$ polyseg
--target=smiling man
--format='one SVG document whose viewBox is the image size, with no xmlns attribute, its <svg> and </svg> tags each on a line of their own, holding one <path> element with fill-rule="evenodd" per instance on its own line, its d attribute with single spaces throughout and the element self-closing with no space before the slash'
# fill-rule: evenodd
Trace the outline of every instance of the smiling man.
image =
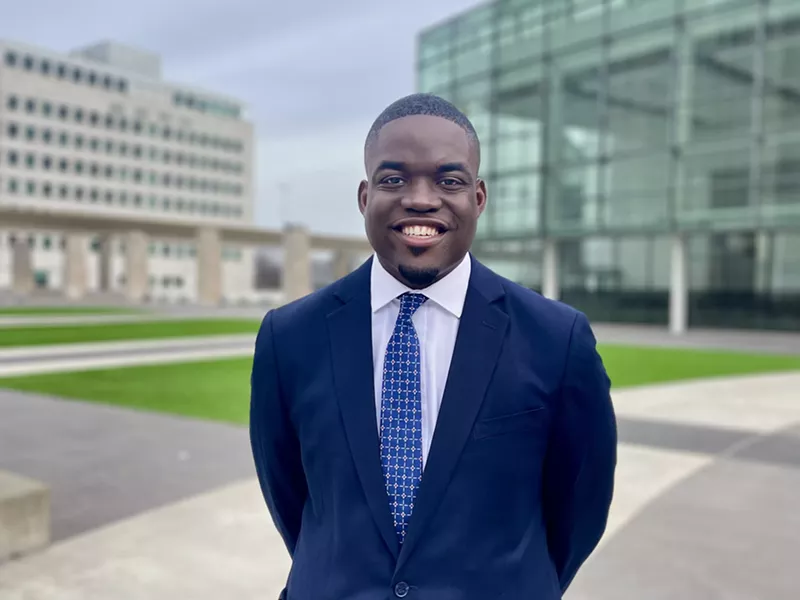
<svg viewBox="0 0 800 600">
<path fill-rule="evenodd" d="M 258 337 L 252 375 L 251 436 L 257 470 L 267 504 L 293 561 L 283 598 L 290 600 L 384 600 L 391 597 L 430 600 L 464 600 L 494 598 L 559 599 L 604 532 L 613 489 L 617 437 L 608 379 L 585 316 L 498 276 L 468 254 L 487 201 L 487 188 L 479 177 L 480 143 L 471 122 L 450 103 L 433 95 L 417 94 L 396 101 L 378 117 L 367 137 L 365 151 L 366 180 L 359 185 L 358 202 L 375 255 L 352 274 L 307 297 L 266 314 Z"/>
</svg>

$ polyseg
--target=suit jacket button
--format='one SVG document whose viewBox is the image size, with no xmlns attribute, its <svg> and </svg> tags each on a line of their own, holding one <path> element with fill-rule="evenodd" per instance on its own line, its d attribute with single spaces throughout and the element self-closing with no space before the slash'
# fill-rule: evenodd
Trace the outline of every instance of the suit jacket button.
<svg viewBox="0 0 800 600">
<path fill-rule="evenodd" d="M 399 598 L 403 598 L 407 596 L 409 591 L 409 585 L 405 582 L 401 581 L 395 585 L 394 591 L 395 595 Z"/>
</svg>

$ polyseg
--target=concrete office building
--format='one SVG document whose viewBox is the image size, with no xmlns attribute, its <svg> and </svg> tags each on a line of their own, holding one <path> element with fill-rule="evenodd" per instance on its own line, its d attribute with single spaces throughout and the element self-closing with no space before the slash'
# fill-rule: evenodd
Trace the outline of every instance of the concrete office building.
<svg viewBox="0 0 800 600">
<path fill-rule="evenodd" d="M 490 200 L 474 250 L 485 262 L 517 281 L 585 310 L 593 319 L 668 324 L 677 333 L 689 327 L 742 327 L 800 329 L 800 3 L 796 0 L 496 0 L 421 32 L 418 42 L 418 89 L 450 98 L 471 117 L 483 142 L 482 174 L 489 186 Z"/>
<path fill-rule="evenodd" d="M 160 56 L 114 43 L 101 43 L 63 55 L 40 48 L 0 41 L 0 207 L 16 207 L 66 215 L 104 215 L 116 220 L 146 216 L 149 220 L 214 227 L 253 223 L 253 127 L 237 100 L 162 80 Z M 125 237 L 108 235 L 67 236 L 57 227 L 22 231 L 0 225 L 0 288 L 11 287 L 16 260 L 27 261 L 33 272 L 33 286 L 78 295 L 91 291 L 120 292 L 126 287 Z M 158 301 L 194 301 L 198 300 L 197 245 L 193 240 L 150 237 L 143 243 L 148 243 L 146 298 Z M 233 245 L 220 248 L 222 299 L 233 302 L 254 300 L 254 248 Z M 68 269 L 86 272 L 74 280 L 85 281 L 86 290 L 66 290 Z M 20 237 L 28 241 L 29 254 L 19 251 Z M 84 257 L 69 262 L 69 255 Z"/>
</svg>

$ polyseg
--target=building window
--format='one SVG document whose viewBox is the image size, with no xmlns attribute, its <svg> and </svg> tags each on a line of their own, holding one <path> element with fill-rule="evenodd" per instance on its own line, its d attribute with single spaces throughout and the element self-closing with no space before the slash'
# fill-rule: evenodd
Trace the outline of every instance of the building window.
<svg viewBox="0 0 800 600">
<path fill-rule="evenodd" d="M 51 70 L 51 66 L 50 62 L 46 60 L 42 60 L 40 64 L 40 72 L 44 75 L 49 75 Z"/>
<path fill-rule="evenodd" d="M 135 121 L 133 125 L 133 129 L 134 133 L 139 134 L 142 132 L 143 126 L 141 122 L 142 121 Z"/>
<path fill-rule="evenodd" d="M 92 138 L 90 141 L 90 146 L 91 150 L 97 152 L 99 149 L 99 140 L 96 138 Z"/>
<path fill-rule="evenodd" d="M 75 189 L 75 196 L 76 200 L 81 201 L 83 200 L 84 196 L 84 192 L 83 188 L 79 187 Z"/>
<path fill-rule="evenodd" d="M 162 159 L 165 164 L 169 164 L 171 160 L 171 155 L 169 151 L 165 151 L 163 154 Z"/>
<path fill-rule="evenodd" d="M 66 65 L 62 64 L 57 65 L 56 73 L 58 78 L 63 79 L 67 76 L 67 69 Z"/>
<path fill-rule="evenodd" d="M 74 142 L 76 149 L 82 149 L 84 145 L 84 138 L 81 134 L 76 134 Z"/>
<path fill-rule="evenodd" d="M 53 108 L 51 103 L 49 102 L 43 102 L 42 105 L 42 112 L 45 117 L 50 117 L 52 114 L 52 110 Z"/>
<path fill-rule="evenodd" d="M 34 181 L 30 180 L 26 182 L 26 191 L 29 196 L 35 195 L 36 191 L 36 185 Z"/>
<path fill-rule="evenodd" d="M 105 168 L 105 177 L 109 179 L 113 177 L 113 166 L 109 165 L 108 164 Z"/>
<path fill-rule="evenodd" d="M 119 123 L 119 127 L 120 131 L 124 132 L 127 131 L 127 120 L 124 118 L 120 118 Z"/>
<path fill-rule="evenodd" d="M 89 117 L 89 121 L 92 126 L 97 126 L 99 122 L 100 118 L 98 113 L 94 111 L 92 111 Z"/>
<path fill-rule="evenodd" d="M 28 126 L 26 129 L 26 137 L 28 141 L 33 141 L 35 138 L 35 128 L 32 126 Z"/>
<path fill-rule="evenodd" d="M 117 84 L 117 88 L 120 93 L 126 93 L 128 89 L 128 86 L 127 81 L 123 80 L 119 80 Z"/>
<path fill-rule="evenodd" d="M 26 164 L 27 168 L 31 169 L 35 168 L 36 164 L 35 154 L 30 153 L 26 155 Z"/>
<path fill-rule="evenodd" d="M 90 197 L 92 202 L 97 202 L 99 198 L 99 193 L 97 189 L 92 189 L 90 193 Z"/>
<path fill-rule="evenodd" d="M 119 197 L 119 203 L 124 206 L 127 205 L 127 193 L 123 191 L 124 192 L 120 192 Z"/>
<path fill-rule="evenodd" d="M 105 145 L 106 151 L 106 152 L 110 154 L 113 153 L 114 145 L 112 140 L 107 140 Z"/>
<path fill-rule="evenodd" d="M 119 144 L 119 154 L 122 156 L 127 156 L 128 148 L 127 144 L 123 142 Z"/>
<path fill-rule="evenodd" d="M 81 123 L 83 122 L 84 114 L 82 109 L 78 108 L 75 111 L 74 118 L 77 123 Z"/>
<path fill-rule="evenodd" d="M 17 97 L 12 95 L 8 97 L 7 102 L 7 107 L 8 109 L 13 111 L 17 109 L 19 104 L 18 98 Z"/>
<path fill-rule="evenodd" d="M 88 75 L 87 80 L 90 86 L 92 86 L 96 85 L 98 81 L 98 76 L 96 72 L 90 71 Z"/>
<path fill-rule="evenodd" d="M 141 195 L 142 194 L 135 194 L 133 198 L 134 205 L 138 207 L 142 206 L 142 201 L 143 199 Z"/>
<path fill-rule="evenodd" d="M 107 115 L 105 119 L 105 124 L 108 129 L 112 129 L 114 126 L 114 122 L 113 115 Z"/>
<path fill-rule="evenodd" d="M 62 172 L 66 172 L 68 170 L 69 166 L 67 159 L 63 158 L 59 160 L 59 168 Z"/>
<path fill-rule="evenodd" d="M 44 129 L 42 132 L 42 139 L 44 143 L 50 144 L 52 141 L 52 131 L 49 129 Z"/>
<path fill-rule="evenodd" d="M 162 202 L 162 206 L 164 211 L 169 211 L 171 208 L 171 204 L 170 199 L 165 197 Z"/>
<path fill-rule="evenodd" d="M 36 101 L 33 99 L 28 99 L 25 104 L 26 112 L 30 114 L 36 112 Z"/>
<path fill-rule="evenodd" d="M 72 78 L 75 83 L 80 83 L 82 79 L 82 73 L 80 69 L 75 67 L 72 73 Z"/>
<path fill-rule="evenodd" d="M 17 63 L 17 57 L 15 53 L 14 52 L 8 51 L 5 55 L 5 64 L 10 67 L 15 67 Z"/>
<path fill-rule="evenodd" d="M 50 170 L 52 166 L 52 157 L 48 156 L 45 156 L 42 160 L 42 165 L 45 170 Z"/>
<path fill-rule="evenodd" d="M 105 192 L 105 201 L 108 205 L 109 204 L 113 203 L 113 192 L 109 190 Z"/>
<path fill-rule="evenodd" d="M 16 194 L 18 191 L 18 183 L 16 179 L 11 178 L 8 182 L 8 192 L 12 194 Z"/>
<path fill-rule="evenodd" d="M 23 65 L 24 69 L 29 71 L 33 70 L 34 66 L 34 59 L 31 55 L 26 55 L 24 58 Z"/>
<path fill-rule="evenodd" d="M 156 124 L 155 123 L 151 123 L 149 129 L 150 135 L 152 136 L 156 136 L 158 132 L 158 128 Z"/>
<path fill-rule="evenodd" d="M 84 166 L 82 162 L 83 161 L 77 160 L 74 165 L 75 173 L 78 174 L 82 174 L 84 169 Z"/>
<path fill-rule="evenodd" d="M 99 172 L 99 165 L 96 163 L 92 163 L 90 168 L 90 172 L 92 176 L 98 176 Z"/>
<path fill-rule="evenodd" d="M 142 147 L 137 145 L 133 147 L 133 156 L 136 158 L 141 158 L 142 154 Z"/>
<path fill-rule="evenodd" d="M 52 185 L 48 182 L 49 183 L 44 183 L 42 188 L 42 192 L 44 196 L 49 198 L 52 194 Z"/>
<path fill-rule="evenodd" d="M 63 120 L 67 119 L 69 111 L 68 107 L 65 105 L 61 105 L 59 108 L 58 114 L 59 118 Z"/>
<path fill-rule="evenodd" d="M 17 166 L 18 162 L 18 156 L 17 152 L 13 151 L 9 151 L 7 157 L 7 161 L 10 166 Z"/>
<path fill-rule="evenodd" d="M 140 183 L 142 180 L 142 171 L 139 169 L 135 169 L 133 172 L 133 179 L 136 183 Z"/>
<path fill-rule="evenodd" d="M 110 76 L 107 75 L 103 77 L 103 87 L 106 89 L 110 89 L 111 87 L 112 82 Z"/>
<path fill-rule="evenodd" d="M 66 185 L 62 185 L 59 190 L 59 196 L 63 199 L 67 198 L 68 196 L 68 189 Z"/>
<path fill-rule="evenodd" d="M 59 136 L 59 141 L 62 146 L 64 146 L 68 145 L 69 139 L 68 134 L 65 132 L 61 132 Z"/>
<path fill-rule="evenodd" d="M 17 125 L 13 123 L 10 123 L 7 128 L 7 132 L 9 137 L 12 138 L 16 138 L 19 130 Z"/>
</svg>

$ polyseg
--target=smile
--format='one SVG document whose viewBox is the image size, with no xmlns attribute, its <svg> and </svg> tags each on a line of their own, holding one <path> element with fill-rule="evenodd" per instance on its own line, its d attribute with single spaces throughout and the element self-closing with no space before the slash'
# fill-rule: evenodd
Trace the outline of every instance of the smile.
<svg viewBox="0 0 800 600">
<path fill-rule="evenodd" d="M 444 225 L 436 224 L 405 223 L 392 228 L 403 241 L 406 246 L 421 248 L 432 246 L 436 244 L 447 234 L 447 229 Z"/>
</svg>

